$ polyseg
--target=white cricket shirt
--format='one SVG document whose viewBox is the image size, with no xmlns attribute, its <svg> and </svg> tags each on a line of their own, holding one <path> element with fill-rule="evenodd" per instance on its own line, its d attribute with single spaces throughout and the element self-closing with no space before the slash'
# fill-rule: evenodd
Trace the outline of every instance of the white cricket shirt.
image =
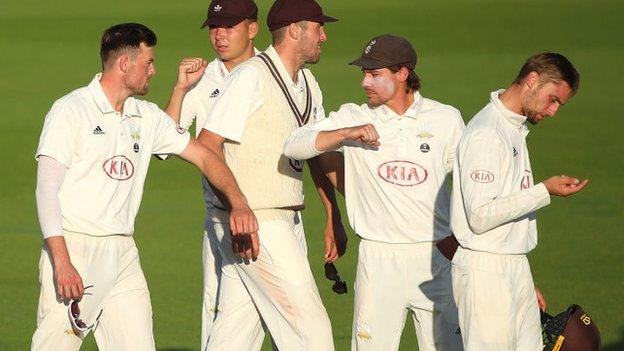
<svg viewBox="0 0 624 351">
<path fill-rule="evenodd" d="M 378 150 L 363 147 L 358 143 L 349 143 L 341 149 L 344 155 L 346 205 L 350 224 L 358 235 L 366 239 L 390 243 L 412 243 L 436 241 L 450 234 L 449 225 L 449 207 L 448 174 L 452 169 L 456 144 L 461 137 L 464 124 L 459 111 L 452 107 L 423 97 L 417 91 L 414 95 L 414 102 L 401 117 L 384 105 L 372 109 L 367 105 L 345 104 L 336 112 L 331 112 L 328 118 L 314 125 L 305 126 L 295 131 L 287 141 L 286 151 L 289 143 L 299 144 L 292 148 L 304 151 L 290 157 L 311 158 L 321 153 L 314 146 L 317 133 L 322 130 L 332 130 L 370 123 L 374 125 L 380 137 Z"/>
<path fill-rule="evenodd" d="M 550 203 L 550 197 L 543 183 L 534 185 L 532 171 L 525 139 L 529 131 L 526 125 L 526 117 L 508 110 L 499 99 L 499 94 L 505 90 L 500 90 L 491 93 L 490 103 L 483 108 L 469 123 L 459 144 L 453 174 L 453 190 L 451 227 L 462 247 L 477 251 L 484 251 L 499 254 L 526 254 L 537 246 L 537 231 L 535 211 Z"/>
<path fill-rule="evenodd" d="M 68 167 L 59 195 L 64 230 L 96 236 L 119 235 L 133 235 L 134 221 L 141 201 L 145 179 L 152 154 L 180 154 L 187 146 L 191 137 L 188 132 L 174 123 L 165 112 L 159 109 L 157 105 L 131 97 L 125 101 L 122 114 L 115 111 L 105 95 L 99 82 L 102 74 L 97 74 L 88 86 L 73 91 L 55 102 L 46 117 L 36 156 L 45 155 L 53 158 Z"/>
</svg>

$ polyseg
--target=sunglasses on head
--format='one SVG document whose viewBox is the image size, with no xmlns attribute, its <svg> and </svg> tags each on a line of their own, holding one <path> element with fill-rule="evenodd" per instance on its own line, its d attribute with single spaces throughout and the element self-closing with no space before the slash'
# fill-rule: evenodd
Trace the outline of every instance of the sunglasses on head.
<svg viewBox="0 0 624 351">
<path fill-rule="evenodd" d="M 92 325 L 88 326 L 86 324 L 80 317 L 81 312 L 79 306 L 79 300 L 72 300 L 68 309 L 70 322 L 74 331 L 78 333 L 83 333 L 91 328 L 95 325 L 95 321 Z M 88 286 L 84 287 L 85 292 L 84 295 L 92 295 L 86 292 L 86 290 L 93 287 L 93 284 Z M 99 317 L 99 314 L 96 319 L 96 321 Z"/>
<path fill-rule="evenodd" d="M 345 281 L 341 279 L 335 266 L 332 262 L 328 262 L 324 264 L 325 277 L 328 279 L 334 281 L 332 288 L 333 291 L 338 294 L 347 294 L 347 286 Z"/>
</svg>

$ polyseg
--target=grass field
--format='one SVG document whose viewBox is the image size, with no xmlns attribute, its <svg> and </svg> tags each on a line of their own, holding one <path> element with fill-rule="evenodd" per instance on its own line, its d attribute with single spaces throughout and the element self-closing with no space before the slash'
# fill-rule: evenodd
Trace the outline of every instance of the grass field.
<svg viewBox="0 0 624 351">
<path fill-rule="evenodd" d="M 345 64 L 358 55 L 366 42 L 376 34 L 393 33 L 409 37 L 420 56 L 417 70 L 423 81 L 422 95 L 456 106 L 467 121 L 488 101 L 488 92 L 508 85 L 527 56 L 541 50 L 560 51 L 570 58 L 582 75 L 580 92 L 556 116 L 533 129 L 528 139 L 536 180 L 562 173 L 591 178 L 588 188 L 571 199 L 556 199 L 539 214 L 540 244 L 530 256 L 534 277 L 549 302 L 550 312 L 558 312 L 572 303 L 580 304 L 590 313 L 602 331 L 604 351 L 624 350 L 624 183 L 622 82 L 624 75 L 624 1 L 534 0 L 429 0 L 356 0 L 322 1 L 327 13 L 341 20 L 326 27 L 329 38 L 321 62 L 312 67 L 324 91 L 326 111 L 349 101 L 363 102 L 364 96 L 359 87 L 360 71 Z M 178 60 L 184 56 L 199 55 L 211 58 L 206 32 L 199 30 L 208 2 L 195 0 L 180 1 L 148 0 L 118 1 L 69 0 L 57 2 L 3 0 L 0 4 L 0 92 L 0 146 L 7 163 L 0 174 L 0 350 L 27 350 L 34 328 L 39 287 L 37 266 L 41 242 L 34 201 L 35 164 L 33 157 L 45 114 L 55 99 L 80 86 L 86 85 L 99 68 L 99 42 L 102 30 L 115 23 L 134 21 L 147 24 L 158 33 L 157 60 L 158 75 L 152 79 L 148 99 L 164 106 L 174 79 Z M 153 163 L 146 185 L 143 204 L 136 222 L 136 239 L 152 296 L 157 347 L 161 350 L 190 350 L 199 348 L 201 289 L 201 243 L 203 215 L 199 176 L 191 166 L 177 160 Z M 317 197 L 307 180 L 308 194 L 304 216 L 311 262 L 323 300 L 332 319 L 337 350 L 349 349 L 353 294 L 336 296 L 322 275 L 322 215 Z M 353 282 L 358 239 L 351 233 L 350 248 L 337 267 L 349 283 Z M 261 49 L 269 44 L 264 20 L 271 1 L 259 1 L 262 30 L 256 44 Z M 416 350 L 411 322 L 407 323 L 400 350 Z M 92 338 L 81 349 L 96 350 Z"/>
</svg>

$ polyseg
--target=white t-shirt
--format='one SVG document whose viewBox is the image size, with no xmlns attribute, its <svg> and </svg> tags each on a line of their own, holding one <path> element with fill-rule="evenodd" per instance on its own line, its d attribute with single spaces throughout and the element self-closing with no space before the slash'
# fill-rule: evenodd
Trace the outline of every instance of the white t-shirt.
<svg viewBox="0 0 624 351">
<path fill-rule="evenodd" d="M 450 234 L 449 223 L 450 194 L 447 188 L 448 174 L 452 169 L 455 149 L 465 127 L 459 111 L 452 107 L 423 97 L 417 91 L 414 95 L 414 102 L 401 117 L 384 105 L 372 108 L 367 105 L 345 104 L 336 112 L 331 112 L 328 118 L 314 125 L 303 126 L 293 133 L 286 143 L 308 143 L 306 159 L 320 154 L 314 147 L 316 136 L 320 130 L 332 130 L 370 123 L 374 125 L 380 137 L 380 147 L 376 150 L 365 147 L 358 143 L 353 142 L 340 149 L 344 155 L 346 205 L 350 223 L 357 234 L 366 239 L 390 243 L 413 243 L 437 241 Z"/>
<path fill-rule="evenodd" d="M 525 124 L 526 118 L 507 109 L 499 99 L 499 94 L 505 90 L 500 90 L 491 93 L 490 103 L 483 108 L 469 123 L 459 144 L 453 174 L 453 190 L 451 227 L 462 247 L 477 251 L 482 251 L 500 254 L 526 254 L 537 246 L 537 231 L 535 211 L 550 203 L 550 197 L 543 183 L 534 185 L 532 171 L 525 139 L 529 131 Z"/>
<path fill-rule="evenodd" d="M 125 101 L 122 115 L 115 111 L 105 95 L 99 82 L 102 74 L 97 74 L 88 86 L 75 90 L 55 102 L 46 117 L 36 156 L 45 155 L 53 158 L 68 167 L 59 195 L 64 230 L 96 236 L 117 235 L 133 235 L 134 221 L 140 205 L 145 179 L 152 154 L 180 154 L 187 146 L 191 137 L 186 130 L 178 126 L 155 104 L 130 97 Z"/>
</svg>

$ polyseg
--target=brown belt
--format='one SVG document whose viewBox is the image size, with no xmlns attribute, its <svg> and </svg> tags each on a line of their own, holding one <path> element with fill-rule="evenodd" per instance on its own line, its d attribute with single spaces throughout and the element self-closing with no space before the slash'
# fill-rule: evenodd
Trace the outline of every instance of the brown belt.
<svg viewBox="0 0 624 351">
<path fill-rule="evenodd" d="M 436 246 L 443 256 L 447 258 L 451 262 L 459 246 L 459 244 L 454 235 L 450 235 L 441 240 L 436 243 Z"/>
</svg>

